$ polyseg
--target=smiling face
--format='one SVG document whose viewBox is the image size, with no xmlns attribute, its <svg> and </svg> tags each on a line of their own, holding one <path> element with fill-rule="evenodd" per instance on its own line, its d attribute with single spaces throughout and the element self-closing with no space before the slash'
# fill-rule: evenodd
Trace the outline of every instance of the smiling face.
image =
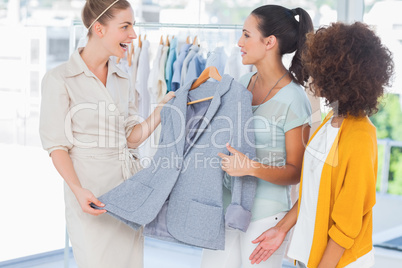
<svg viewBox="0 0 402 268">
<path fill-rule="evenodd" d="M 134 17 L 133 10 L 130 8 L 122 10 L 117 10 L 114 15 L 114 18 L 108 21 L 107 25 L 103 25 L 103 31 L 102 42 L 106 50 L 112 55 L 118 57 L 123 58 L 127 50 L 129 45 L 133 39 L 137 38 L 136 34 L 133 27 L 135 22 Z M 98 25 L 94 25 L 95 27 Z"/>
<path fill-rule="evenodd" d="M 264 58 L 266 53 L 266 46 L 264 43 L 264 38 L 258 29 L 258 20 L 253 14 L 247 17 L 244 23 L 243 32 L 241 37 L 238 42 L 238 46 L 241 48 L 242 56 L 242 63 L 246 65 L 250 64 L 254 64 Z"/>
</svg>

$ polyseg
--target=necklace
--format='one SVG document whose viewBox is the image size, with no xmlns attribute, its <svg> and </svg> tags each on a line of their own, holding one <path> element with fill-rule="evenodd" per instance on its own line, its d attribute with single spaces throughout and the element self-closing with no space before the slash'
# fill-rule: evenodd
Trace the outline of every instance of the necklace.
<svg viewBox="0 0 402 268">
<path fill-rule="evenodd" d="M 271 92 L 280 81 L 285 77 L 288 72 L 287 70 L 284 75 L 280 78 L 279 79 L 269 91 L 261 103 L 254 109 L 253 108 L 253 113 L 263 104 Z M 249 91 L 252 92 L 253 92 L 256 82 L 258 78 L 258 72 L 257 75 L 251 90 Z"/>
</svg>

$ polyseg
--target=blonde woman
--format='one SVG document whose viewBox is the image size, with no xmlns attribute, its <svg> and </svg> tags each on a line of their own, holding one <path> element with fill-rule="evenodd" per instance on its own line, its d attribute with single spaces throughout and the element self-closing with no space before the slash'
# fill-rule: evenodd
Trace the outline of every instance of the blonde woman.
<svg viewBox="0 0 402 268">
<path fill-rule="evenodd" d="M 90 207 L 90 203 L 103 206 L 95 196 L 99 196 L 117 186 L 140 168 L 131 148 L 137 148 L 155 129 L 160 122 L 160 112 L 162 105 L 173 97 L 174 93 L 167 94 L 160 104 L 148 118 L 139 124 L 136 117 L 133 95 L 127 74 L 123 72 L 110 60 L 110 56 L 124 57 L 130 43 L 136 36 L 133 27 L 135 22 L 132 8 L 127 0 L 87 0 L 82 13 L 83 24 L 88 28 L 88 42 L 86 46 L 75 51 L 68 62 L 49 71 L 42 80 L 42 99 L 40 121 L 40 134 L 44 149 L 48 151 L 56 168 L 65 181 L 65 204 L 67 227 L 73 249 L 75 260 L 79 267 L 143 267 L 143 240 L 142 231 L 135 231 L 123 223 L 105 214 L 106 210 L 96 210 Z"/>
</svg>

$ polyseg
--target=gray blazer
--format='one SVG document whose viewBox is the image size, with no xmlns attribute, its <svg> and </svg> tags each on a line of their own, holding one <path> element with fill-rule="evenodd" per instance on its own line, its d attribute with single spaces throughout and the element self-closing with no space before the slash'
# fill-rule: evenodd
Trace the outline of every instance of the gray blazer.
<svg viewBox="0 0 402 268">
<path fill-rule="evenodd" d="M 108 213 L 136 229 L 145 224 L 144 234 L 161 239 L 212 249 L 224 249 L 225 233 L 225 225 L 246 232 L 251 218 L 251 212 L 258 179 L 252 176 L 233 177 L 231 182 L 232 200 L 225 213 L 222 199 L 223 173 L 218 152 L 228 154 L 225 144 L 229 142 L 234 147 L 251 158 L 255 157 L 252 111 L 251 105 L 252 97 L 251 92 L 225 74 L 220 82 L 206 82 L 196 89 L 189 91 L 191 82 L 176 91 L 176 96 L 164 106 L 161 112 L 162 131 L 159 146 L 150 166 L 140 171 L 126 181 L 99 198 L 103 202 Z M 187 106 L 188 101 L 209 97 L 214 95 L 213 100 Z"/>
</svg>

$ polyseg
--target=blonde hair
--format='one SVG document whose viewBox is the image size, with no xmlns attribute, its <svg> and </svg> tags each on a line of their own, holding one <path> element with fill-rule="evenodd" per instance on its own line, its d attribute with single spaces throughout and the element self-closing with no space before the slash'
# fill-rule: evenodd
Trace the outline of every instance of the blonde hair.
<svg viewBox="0 0 402 268">
<path fill-rule="evenodd" d="M 127 0 L 120 0 L 116 2 L 113 0 L 87 0 L 83 8 L 82 13 L 82 19 L 83 23 L 88 30 L 88 36 L 92 35 L 90 27 L 97 21 L 103 25 L 107 25 L 108 21 L 114 18 L 115 10 L 124 10 L 132 6 L 130 4 Z"/>
</svg>

